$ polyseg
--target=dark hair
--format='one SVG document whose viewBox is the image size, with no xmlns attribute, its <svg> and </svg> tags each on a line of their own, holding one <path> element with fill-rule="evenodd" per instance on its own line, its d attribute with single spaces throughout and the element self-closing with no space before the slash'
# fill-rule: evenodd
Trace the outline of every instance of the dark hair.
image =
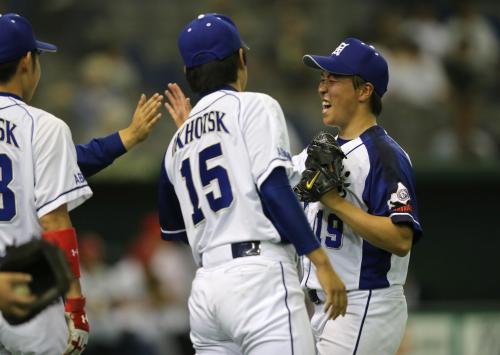
<svg viewBox="0 0 500 355">
<path fill-rule="evenodd" d="M 186 78 L 192 91 L 196 93 L 200 93 L 208 91 L 233 83 L 237 80 L 237 76 L 239 64 L 239 51 L 236 52 L 221 60 L 215 60 L 202 65 L 186 69 Z M 246 54 L 244 50 L 243 58 L 246 65 Z"/>
<path fill-rule="evenodd" d="M 1 63 L 0 66 L 0 84 L 4 84 L 9 82 L 12 79 L 16 72 L 19 64 L 24 55 L 22 57 L 5 63 Z M 36 59 L 38 55 L 39 57 L 39 51 L 35 49 L 30 51 L 32 55 L 33 60 L 32 65 L 34 70 L 36 63 Z"/>
<path fill-rule="evenodd" d="M 370 107 L 373 114 L 377 117 L 379 116 L 382 111 L 382 103 L 381 98 L 374 90 L 370 98 Z M 357 89 L 367 83 L 368 82 L 359 76 L 355 75 L 352 78 L 354 88 Z"/>
</svg>

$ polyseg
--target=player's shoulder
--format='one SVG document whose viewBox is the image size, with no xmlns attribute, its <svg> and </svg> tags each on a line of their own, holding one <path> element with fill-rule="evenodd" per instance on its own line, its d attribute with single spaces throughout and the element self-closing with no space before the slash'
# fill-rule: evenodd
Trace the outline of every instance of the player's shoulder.
<svg viewBox="0 0 500 355">
<path fill-rule="evenodd" d="M 385 165 L 391 165 L 396 162 L 403 162 L 411 164 L 409 156 L 403 148 L 380 126 L 374 126 L 367 131 L 362 137 L 363 142 L 368 152 L 372 159 L 370 160 L 376 160 Z"/>
<path fill-rule="evenodd" d="M 71 132 L 69 126 L 63 120 L 48 112 L 42 109 L 25 104 L 21 107 L 29 114 L 33 120 L 34 124 L 34 130 L 35 136 L 46 135 L 53 136 L 55 137 L 61 134 L 68 136 L 71 136 Z"/>
<path fill-rule="evenodd" d="M 264 116 L 270 118 L 279 118 L 284 119 L 283 115 L 283 111 L 278 101 L 269 95 L 263 93 L 255 92 L 241 92 L 242 104 L 242 108 L 243 116 L 247 116 L 253 119 L 254 115 Z"/>
<path fill-rule="evenodd" d="M 52 114 L 44 110 L 30 105 L 25 103 L 23 103 L 18 106 L 34 119 L 40 123 L 43 123 L 57 125 L 66 126 L 66 123 Z"/>
<path fill-rule="evenodd" d="M 249 102 L 253 102 L 257 104 L 268 105 L 279 105 L 278 101 L 269 95 L 264 93 L 247 91 L 243 91 L 245 92 L 240 92 L 239 94 L 244 101 Z"/>
</svg>

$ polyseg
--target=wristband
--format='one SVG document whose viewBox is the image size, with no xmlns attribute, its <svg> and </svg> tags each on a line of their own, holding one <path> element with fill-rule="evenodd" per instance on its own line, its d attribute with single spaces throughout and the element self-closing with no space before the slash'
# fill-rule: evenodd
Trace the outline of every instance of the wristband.
<svg viewBox="0 0 500 355">
<path fill-rule="evenodd" d="M 47 241 L 60 248 L 64 253 L 69 264 L 71 271 L 77 280 L 80 276 L 79 256 L 76 232 L 74 228 L 69 228 L 60 230 L 44 232 L 42 235 L 42 238 Z"/>
<path fill-rule="evenodd" d="M 71 313 L 76 312 L 83 311 L 86 301 L 85 297 L 81 296 L 82 297 L 71 298 L 67 298 L 65 302 L 65 312 L 69 312 Z"/>
</svg>

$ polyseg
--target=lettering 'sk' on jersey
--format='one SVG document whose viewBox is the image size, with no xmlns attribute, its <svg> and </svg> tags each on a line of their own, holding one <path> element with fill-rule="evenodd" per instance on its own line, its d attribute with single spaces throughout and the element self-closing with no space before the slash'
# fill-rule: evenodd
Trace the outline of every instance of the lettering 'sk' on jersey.
<svg viewBox="0 0 500 355">
<path fill-rule="evenodd" d="M 4 255 L 6 246 L 23 244 L 34 238 L 40 238 L 42 230 L 38 219 L 66 203 L 69 211 L 91 197 L 92 193 L 77 164 L 76 153 L 69 128 L 63 121 L 44 111 L 27 105 L 17 96 L 10 94 L 0 94 L 0 256 Z"/>
</svg>

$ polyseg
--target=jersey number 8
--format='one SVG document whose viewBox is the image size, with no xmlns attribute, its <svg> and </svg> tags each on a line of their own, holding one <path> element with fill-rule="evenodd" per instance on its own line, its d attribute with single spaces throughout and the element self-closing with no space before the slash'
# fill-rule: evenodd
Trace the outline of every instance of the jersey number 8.
<svg viewBox="0 0 500 355">
<path fill-rule="evenodd" d="M 9 183 L 13 180 L 12 167 L 12 162 L 9 157 L 5 154 L 0 154 L 0 222 L 10 221 L 14 217 L 16 213 L 15 198 L 14 192 L 8 188 Z"/>
<path fill-rule="evenodd" d="M 222 156 L 222 150 L 219 142 L 202 150 L 199 154 L 199 168 L 200 180 L 203 187 L 207 187 L 215 180 L 217 180 L 220 192 L 220 196 L 216 198 L 212 191 L 208 192 L 205 196 L 212 211 L 216 212 L 224 208 L 228 208 L 233 200 L 232 191 L 227 171 L 224 167 L 218 165 L 208 168 L 207 162 L 212 159 Z M 200 207 L 198 195 L 194 185 L 191 168 L 190 159 L 186 158 L 182 163 L 180 171 L 185 181 L 191 202 L 193 206 L 192 220 L 195 226 L 206 218 L 205 217 Z"/>
</svg>

